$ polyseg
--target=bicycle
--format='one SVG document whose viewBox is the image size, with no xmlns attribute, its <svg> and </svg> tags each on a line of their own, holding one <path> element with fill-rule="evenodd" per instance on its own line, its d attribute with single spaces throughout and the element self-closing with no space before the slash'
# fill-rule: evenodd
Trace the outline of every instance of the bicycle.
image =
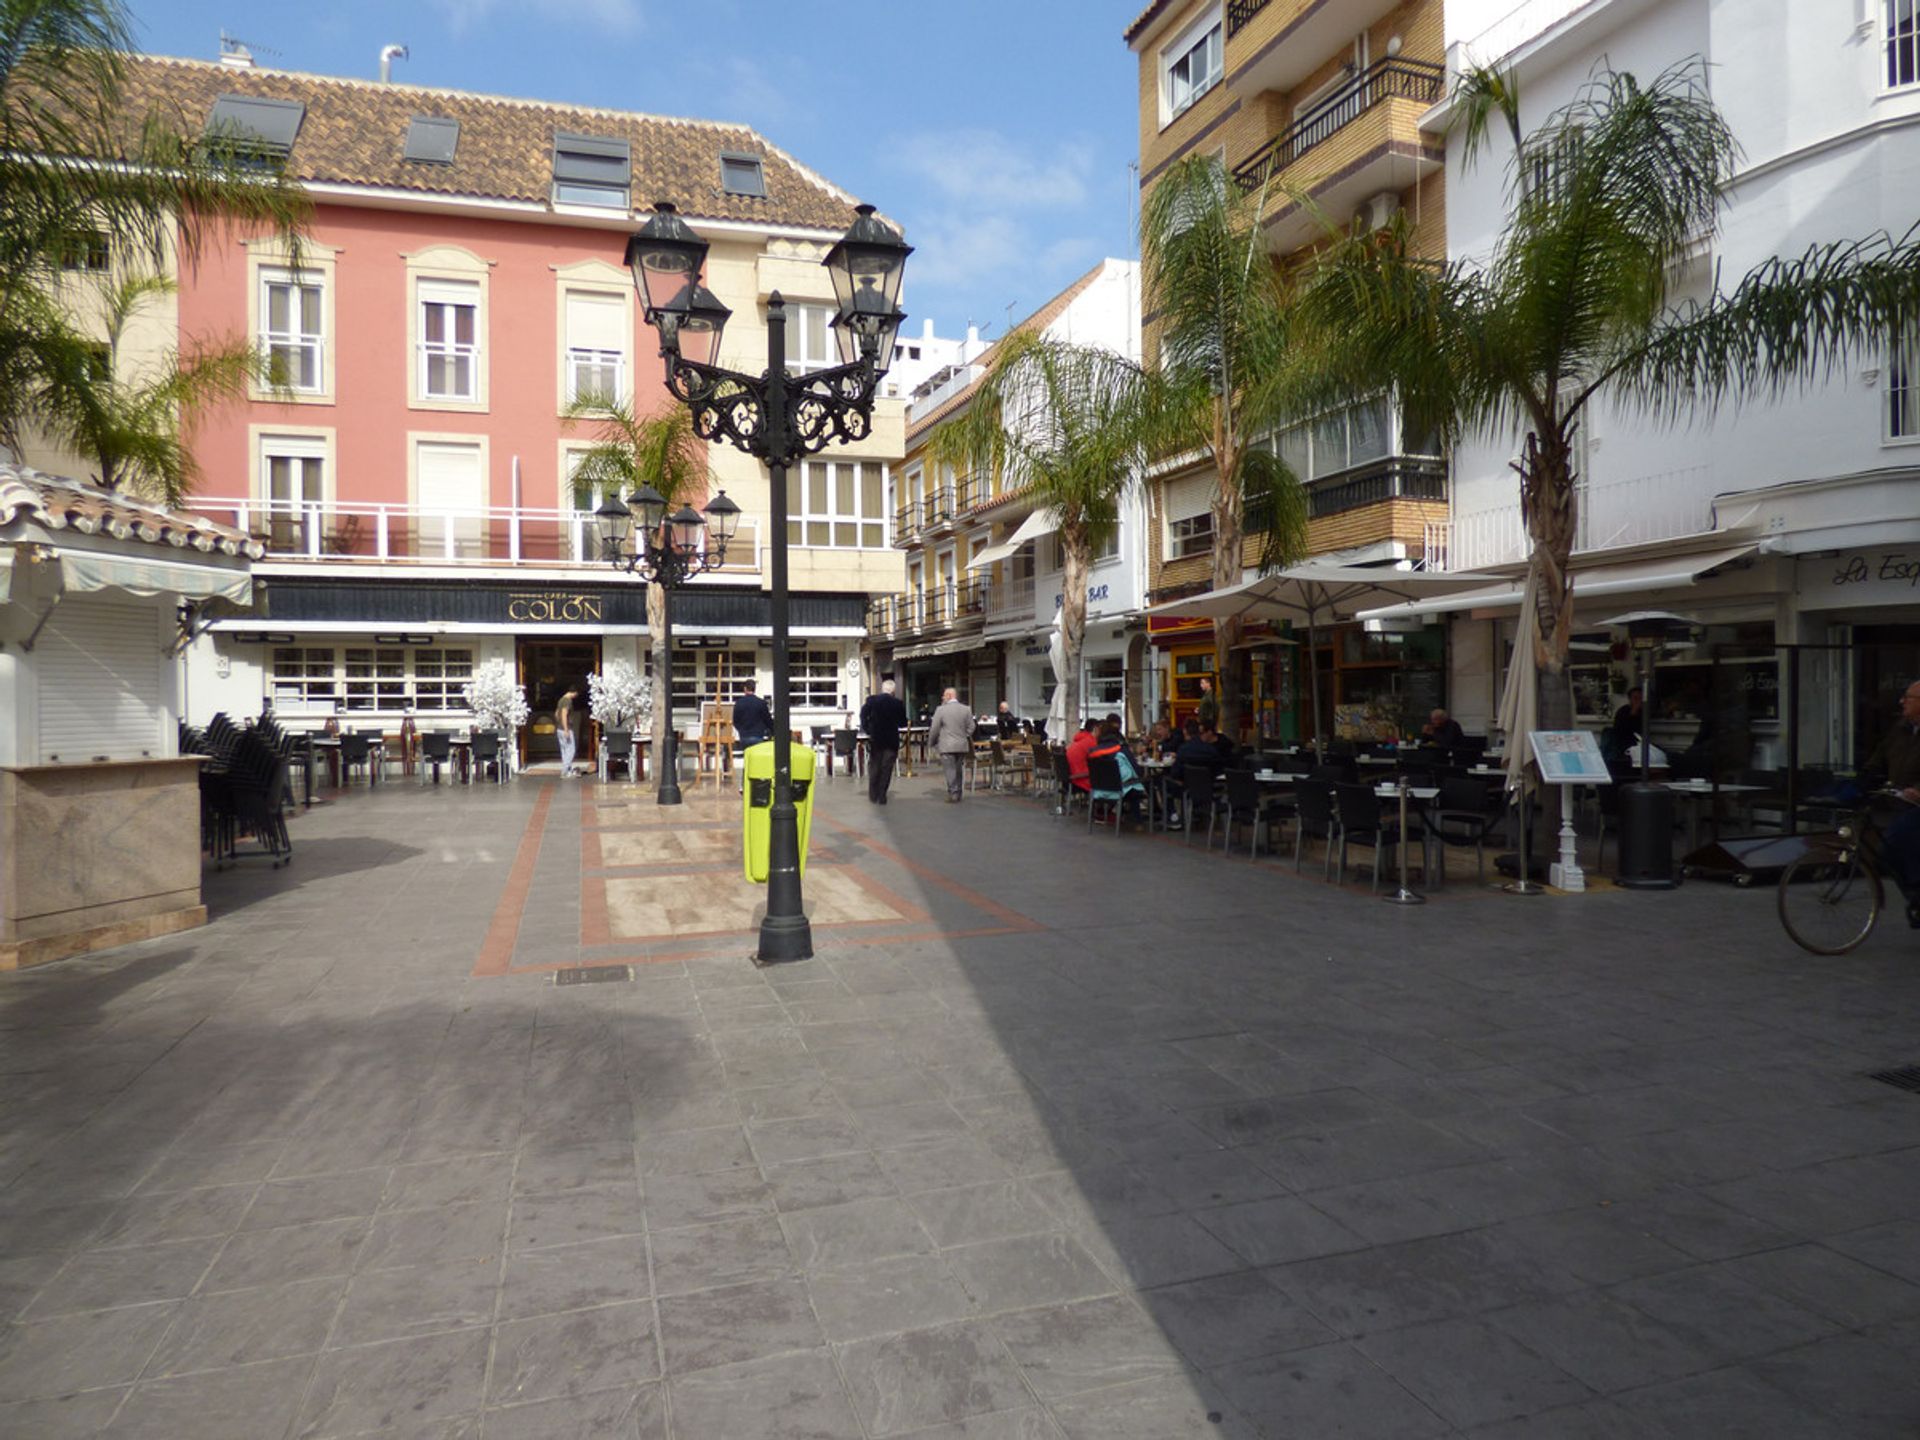
<svg viewBox="0 0 1920 1440">
<path fill-rule="evenodd" d="M 1844 955 L 1859 946 L 1873 932 L 1885 903 L 1885 876 L 1895 873 L 1886 856 L 1884 836 L 1871 811 L 1872 800 L 1895 796 L 1898 792 L 1882 791 L 1861 806 L 1848 821 L 1831 834 L 1815 838 L 1808 850 L 1788 865 L 1779 881 L 1777 903 L 1780 920 L 1789 937 L 1806 951 L 1823 956 Z M 1909 922 L 1920 928 L 1920 897 L 1893 881 L 1906 904 Z"/>
</svg>

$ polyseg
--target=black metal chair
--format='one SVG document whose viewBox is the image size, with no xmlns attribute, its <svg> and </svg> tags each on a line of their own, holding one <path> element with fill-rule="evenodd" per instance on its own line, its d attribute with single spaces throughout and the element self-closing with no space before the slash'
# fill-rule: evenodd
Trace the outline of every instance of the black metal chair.
<svg viewBox="0 0 1920 1440">
<path fill-rule="evenodd" d="M 452 766 L 452 736 L 444 732 L 422 731 L 419 736 L 419 771 L 422 785 L 427 784 L 430 773 L 433 784 L 439 785 L 441 766 Z"/>
<path fill-rule="evenodd" d="M 1506 814 L 1497 786 L 1472 777 L 1442 776 L 1439 783 L 1439 794 L 1425 812 L 1426 832 L 1440 842 L 1442 852 L 1440 872 L 1444 879 L 1444 851 L 1446 847 L 1472 845 L 1476 851 L 1476 871 L 1479 881 L 1485 881 L 1484 864 L 1485 844 Z"/>
<path fill-rule="evenodd" d="M 1325 762 L 1313 765 L 1309 772 L 1309 778 L 1316 781 L 1338 784 L 1346 784 L 1357 783 L 1357 765 L 1350 759 Z"/>
<path fill-rule="evenodd" d="M 1308 779 L 1298 782 L 1295 787 L 1295 862 L 1296 874 L 1301 870 L 1304 844 L 1308 838 L 1323 841 L 1323 879 L 1331 876 L 1333 858 L 1339 832 L 1339 824 L 1334 802 L 1332 782 Z"/>
<path fill-rule="evenodd" d="M 1088 829 L 1091 834 L 1100 805 L 1104 804 L 1111 815 L 1115 836 L 1120 833 L 1124 797 L 1122 775 L 1117 757 L 1113 755 L 1095 756 L 1088 756 L 1088 774 L 1090 789 L 1088 796 Z"/>
<path fill-rule="evenodd" d="M 610 780 L 614 766 L 624 766 L 630 782 L 637 782 L 638 771 L 635 763 L 634 736 L 630 730 L 607 730 L 602 732 L 598 761 L 600 777 L 603 781 Z"/>
<path fill-rule="evenodd" d="M 1344 883 L 1347 848 L 1351 843 L 1366 846 L 1373 851 L 1372 891 L 1378 894 L 1384 850 L 1397 849 L 1401 839 L 1397 819 L 1382 815 L 1380 799 L 1369 785 L 1341 785 L 1333 786 L 1335 804 L 1340 824 L 1337 870 L 1339 882 Z"/>
<path fill-rule="evenodd" d="M 1082 793 L 1073 784 L 1068 760 L 1064 749 L 1053 749 L 1052 758 L 1056 786 L 1061 799 L 1054 813 L 1061 816 L 1069 815 L 1075 798 Z"/>
<path fill-rule="evenodd" d="M 371 786 L 372 780 L 371 753 L 372 749 L 372 738 L 364 734 L 349 733 L 341 735 L 339 753 L 343 788 L 349 782 L 356 768 L 364 771 Z"/>
<path fill-rule="evenodd" d="M 492 767 L 495 780 L 504 784 L 507 778 L 502 738 L 497 732 L 477 731 L 472 735 L 468 785 L 476 783 L 488 767 Z"/>
<path fill-rule="evenodd" d="M 845 760 L 849 776 L 856 774 L 856 759 L 858 751 L 859 736 L 857 730 L 842 729 L 832 732 L 832 753 L 828 767 L 828 777 L 831 781 L 836 760 Z"/>
<path fill-rule="evenodd" d="M 1226 826 L 1224 848 L 1231 849 L 1234 825 L 1245 820 L 1249 828 L 1249 859 L 1257 859 L 1260 826 L 1264 824 L 1271 829 L 1294 815 L 1294 806 L 1278 796 L 1262 797 L 1252 769 L 1228 768 L 1224 777 Z"/>
<path fill-rule="evenodd" d="M 1212 767 L 1204 764 L 1186 764 L 1183 768 L 1182 785 L 1182 814 L 1185 845 L 1190 846 L 1196 811 L 1204 810 L 1208 823 L 1207 845 L 1210 849 L 1215 817 L 1226 809 L 1225 800 L 1220 794 L 1216 774 Z"/>
</svg>

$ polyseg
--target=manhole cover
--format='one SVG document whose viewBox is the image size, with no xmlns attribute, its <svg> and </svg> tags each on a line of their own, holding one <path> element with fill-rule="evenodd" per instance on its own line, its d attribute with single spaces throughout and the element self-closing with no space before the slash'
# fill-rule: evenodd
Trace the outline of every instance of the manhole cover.
<svg viewBox="0 0 1920 1440">
<path fill-rule="evenodd" d="M 627 981 L 632 978 L 630 967 L 623 965 L 614 966 L 576 967 L 555 971 L 554 985 L 560 986 Z"/>
<path fill-rule="evenodd" d="M 1867 1073 L 1869 1078 L 1914 1093 L 1920 1093 L 1920 1065 L 1915 1065 Z"/>
</svg>

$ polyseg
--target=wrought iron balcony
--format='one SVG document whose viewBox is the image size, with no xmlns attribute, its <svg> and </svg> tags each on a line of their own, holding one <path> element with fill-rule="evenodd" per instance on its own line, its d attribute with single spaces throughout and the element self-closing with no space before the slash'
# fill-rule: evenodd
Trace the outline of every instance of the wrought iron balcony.
<svg viewBox="0 0 1920 1440">
<path fill-rule="evenodd" d="M 1265 7 L 1269 0 L 1229 0 L 1226 16 L 1227 24 L 1227 34 L 1230 38 L 1243 28 Z"/>
<path fill-rule="evenodd" d="M 1445 67 L 1441 64 L 1392 56 L 1374 63 L 1313 111 L 1269 141 L 1233 171 L 1235 180 L 1243 191 L 1254 192 L 1271 177 L 1278 176 L 1307 153 L 1364 114 L 1388 100 L 1404 99 L 1430 105 L 1440 100 L 1444 86 Z"/>
<path fill-rule="evenodd" d="M 1391 456 L 1309 482 L 1306 486 L 1309 518 L 1321 519 L 1392 500 L 1447 501 L 1448 466 L 1445 460 L 1432 457 Z M 1249 504 L 1243 524 L 1248 534 L 1259 534 L 1271 523 L 1261 504 Z"/>
</svg>

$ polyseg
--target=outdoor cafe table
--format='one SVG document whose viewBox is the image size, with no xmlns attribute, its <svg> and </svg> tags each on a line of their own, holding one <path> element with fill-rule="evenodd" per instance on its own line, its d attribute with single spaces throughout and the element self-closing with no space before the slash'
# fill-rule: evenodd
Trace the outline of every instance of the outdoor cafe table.
<svg viewBox="0 0 1920 1440">
<path fill-rule="evenodd" d="M 1761 792 L 1766 787 L 1746 784 L 1721 784 L 1716 786 L 1706 779 L 1668 781 L 1665 788 L 1687 801 L 1688 855 L 1699 848 L 1701 816 L 1706 806 L 1703 801 L 1710 802 L 1715 795 L 1732 795 L 1737 797 Z"/>
<path fill-rule="evenodd" d="M 1375 786 L 1375 794 L 1382 798 L 1399 800 L 1399 825 L 1398 840 L 1399 860 L 1399 888 L 1395 893 L 1384 898 L 1393 903 L 1402 904 L 1424 904 L 1425 897 L 1412 892 L 1407 883 L 1407 866 L 1406 853 L 1408 826 L 1407 802 L 1410 795 L 1423 801 L 1435 798 L 1439 793 L 1438 787 L 1415 786 L 1389 782 Z"/>
<path fill-rule="evenodd" d="M 1163 832 L 1169 828 L 1166 821 L 1168 811 L 1166 785 L 1167 774 L 1175 767 L 1171 759 L 1152 758 L 1140 760 L 1136 766 L 1148 794 L 1148 827 L 1150 832 L 1153 825 L 1153 817 L 1157 808 Z"/>
</svg>

